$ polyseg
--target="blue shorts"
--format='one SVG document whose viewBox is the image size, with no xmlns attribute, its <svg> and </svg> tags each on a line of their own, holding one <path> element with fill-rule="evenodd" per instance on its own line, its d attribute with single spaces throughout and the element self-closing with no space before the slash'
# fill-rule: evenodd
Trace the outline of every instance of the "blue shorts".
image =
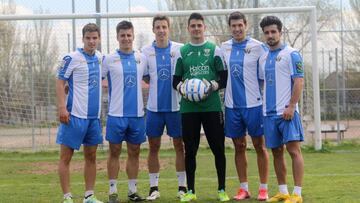
<svg viewBox="0 0 360 203">
<path fill-rule="evenodd" d="M 181 137 L 181 116 L 180 112 L 154 112 L 147 110 L 146 119 L 146 133 L 148 137 L 158 137 L 162 135 L 164 130 L 165 125 L 166 126 L 166 130 L 168 135 L 173 138 L 177 138 Z"/>
<path fill-rule="evenodd" d="M 103 141 L 101 123 L 99 119 L 84 119 L 80 118 L 70 115 L 70 120 L 68 124 L 61 123 L 58 129 L 57 137 L 56 142 L 58 144 L 62 144 L 73 149 L 79 150 L 82 143 L 86 146 L 95 146 L 102 143 Z"/>
<path fill-rule="evenodd" d="M 107 119 L 106 130 L 106 140 L 113 144 L 121 144 L 123 140 L 132 144 L 140 144 L 146 141 L 145 130 L 145 124 L 144 117 L 117 117 L 111 116 L 109 115 Z"/>
<path fill-rule="evenodd" d="M 290 120 L 285 120 L 280 116 L 265 116 L 264 119 L 264 127 L 266 146 L 268 148 L 276 148 L 291 141 L 304 141 L 304 134 L 301 122 L 300 115 L 295 110 L 294 115 L 294 117 Z"/>
<path fill-rule="evenodd" d="M 262 106 L 256 106 L 258 107 L 246 108 L 239 108 L 233 109 L 229 108 L 225 108 L 225 136 L 231 138 L 237 138 L 245 136 L 247 131 L 250 136 L 255 137 L 260 137 L 264 135 L 263 128 L 263 121 Z"/>
</svg>

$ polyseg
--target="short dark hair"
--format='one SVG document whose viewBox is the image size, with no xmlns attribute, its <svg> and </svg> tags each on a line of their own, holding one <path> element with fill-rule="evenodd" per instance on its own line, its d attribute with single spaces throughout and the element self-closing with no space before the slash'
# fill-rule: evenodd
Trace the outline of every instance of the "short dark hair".
<svg viewBox="0 0 360 203">
<path fill-rule="evenodd" d="M 200 20 L 204 21 L 204 17 L 199 13 L 195 13 L 197 12 L 193 13 L 189 16 L 188 21 L 188 25 L 189 25 L 191 20 L 193 19 Z"/>
<path fill-rule="evenodd" d="M 158 14 L 153 17 L 152 26 L 154 27 L 156 21 L 161 20 L 159 21 L 164 20 L 167 22 L 169 28 L 170 26 L 170 20 L 167 16 L 159 14 Z"/>
<path fill-rule="evenodd" d="M 101 35 L 100 30 L 100 28 L 94 23 L 89 23 L 85 25 L 82 30 L 82 36 L 84 37 L 86 32 L 97 32 L 99 36 Z"/>
<path fill-rule="evenodd" d="M 121 29 L 125 30 L 129 29 L 133 29 L 134 28 L 132 23 L 129 21 L 124 20 L 120 22 L 119 22 L 116 27 L 116 29 L 117 35 Z"/>
<path fill-rule="evenodd" d="M 281 32 L 282 30 L 282 23 L 280 19 L 278 17 L 274 16 L 267 16 L 263 18 L 260 23 L 260 27 L 261 27 L 263 31 L 264 29 L 264 27 L 272 25 L 277 25 L 278 30 Z"/>
<path fill-rule="evenodd" d="M 229 17 L 228 20 L 228 24 L 230 27 L 231 20 L 241 20 L 241 18 L 246 25 L 247 23 L 247 22 L 246 18 L 244 14 L 238 11 L 234 11 L 236 12 L 232 12 Z"/>
</svg>

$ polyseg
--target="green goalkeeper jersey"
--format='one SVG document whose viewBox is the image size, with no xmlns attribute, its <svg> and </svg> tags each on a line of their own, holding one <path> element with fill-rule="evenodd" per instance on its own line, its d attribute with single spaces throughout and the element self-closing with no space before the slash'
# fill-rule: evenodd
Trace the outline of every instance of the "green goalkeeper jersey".
<svg viewBox="0 0 360 203">
<path fill-rule="evenodd" d="M 226 69 L 223 60 L 219 47 L 212 43 L 207 41 L 202 44 L 196 45 L 189 43 L 185 44 L 180 50 L 176 57 L 176 62 L 175 75 L 182 77 L 183 80 L 195 78 L 202 79 L 207 79 L 208 81 L 215 80 L 219 80 L 218 72 Z M 219 92 L 215 90 L 209 97 L 202 101 L 198 102 L 193 102 L 186 99 L 182 98 L 180 104 L 180 109 L 181 113 L 196 112 L 203 112 L 220 111 L 222 110 Z"/>
</svg>

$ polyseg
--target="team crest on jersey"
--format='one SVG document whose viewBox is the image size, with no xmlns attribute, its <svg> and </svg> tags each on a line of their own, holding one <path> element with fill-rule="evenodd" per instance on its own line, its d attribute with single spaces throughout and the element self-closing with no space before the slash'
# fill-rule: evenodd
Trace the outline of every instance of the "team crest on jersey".
<svg viewBox="0 0 360 203">
<path fill-rule="evenodd" d="M 148 55 L 151 57 L 155 57 L 157 55 L 155 54 L 157 53 L 153 52 Z"/>
<path fill-rule="evenodd" d="M 282 58 L 281 56 L 277 56 L 276 59 L 277 62 L 280 62 Z"/>
<path fill-rule="evenodd" d="M 297 73 L 303 73 L 304 72 L 303 67 L 303 62 L 299 61 L 300 62 L 296 62 L 296 69 Z"/>
<path fill-rule="evenodd" d="M 250 54 L 251 52 L 251 48 L 247 48 L 243 51 L 247 54 Z"/>
<path fill-rule="evenodd" d="M 66 56 L 63 58 L 64 59 L 60 61 L 58 65 L 58 69 L 61 70 L 62 70 L 69 64 L 72 59 L 72 57 L 70 56 Z"/>
<path fill-rule="evenodd" d="M 175 56 L 175 52 L 171 52 L 170 55 L 171 58 L 174 58 Z"/>
<path fill-rule="evenodd" d="M 204 56 L 208 57 L 209 55 L 210 57 L 210 49 L 204 49 Z"/>
</svg>

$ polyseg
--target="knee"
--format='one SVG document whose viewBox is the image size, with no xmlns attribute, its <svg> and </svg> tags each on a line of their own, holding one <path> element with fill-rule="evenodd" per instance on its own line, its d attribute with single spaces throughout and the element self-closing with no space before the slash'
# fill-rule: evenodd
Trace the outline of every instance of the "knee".
<svg viewBox="0 0 360 203">
<path fill-rule="evenodd" d="M 134 158 L 139 157 L 140 153 L 140 147 L 132 147 L 128 148 L 128 154 L 129 158 Z"/>
<path fill-rule="evenodd" d="M 149 150 L 151 154 L 157 154 L 159 152 L 160 148 L 160 143 L 150 143 L 149 146 Z"/>
<path fill-rule="evenodd" d="M 85 161 L 88 163 L 94 163 L 92 164 L 96 163 L 96 152 L 94 153 L 87 153 L 85 156 Z"/>
<path fill-rule="evenodd" d="M 110 149 L 109 153 L 109 157 L 112 159 L 118 159 L 120 155 L 121 151 L 120 149 Z"/>
<path fill-rule="evenodd" d="M 183 140 L 179 140 L 175 141 L 174 139 L 173 145 L 174 143 L 174 148 L 177 154 L 178 153 L 184 153 L 184 145 L 182 141 Z"/>
<path fill-rule="evenodd" d="M 293 148 L 289 149 L 289 147 L 287 150 L 290 156 L 293 158 L 297 157 L 301 155 L 301 150 L 297 148 Z"/>
<path fill-rule="evenodd" d="M 254 143 L 253 145 L 255 149 L 257 154 L 261 154 L 266 153 L 266 148 L 263 143 Z"/>
<path fill-rule="evenodd" d="M 245 153 L 247 146 L 246 141 L 244 142 L 234 142 L 235 152 L 238 153 Z"/>
<path fill-rule="evenodd" d="M 272 153 L 274 157 L 274 159 L 278 158 L 282 158 L 283 156 L 284 151 L 283 147 L 277 147 L 279 148 L 274 148 L 272 149 Z"/>
</svg>

